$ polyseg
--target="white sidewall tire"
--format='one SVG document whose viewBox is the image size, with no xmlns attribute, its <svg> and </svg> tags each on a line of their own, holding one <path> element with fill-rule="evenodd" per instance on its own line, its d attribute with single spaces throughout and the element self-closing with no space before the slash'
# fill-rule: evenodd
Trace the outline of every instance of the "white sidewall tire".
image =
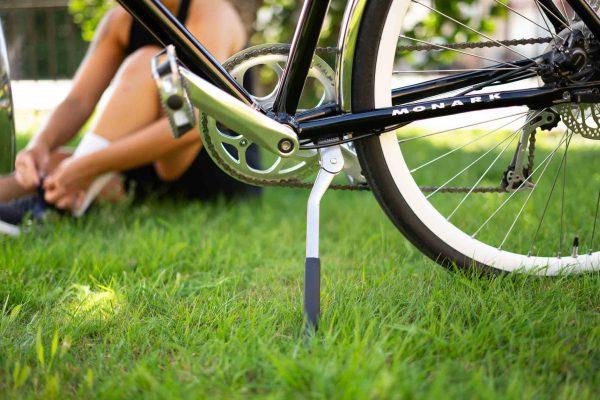
<svg viewBox="0 0 600 400">
<path fill-rule="evenodd" d="M 552 275 L 584 272 L 598 270 L 600 265 L 600 252 L 572 257 L 531 257 L 500 250 L 472 238 L 446 220 L 428 201 L 415 182 L 403 157 L 395 132 L 391 132 L 356 144 L 363 169 L 379 202 L 395 224 L 417 247 L 430 257 L 446 266 L 455 265 L 462 268 L 475 268 L 489 272 L 517 272 L 541 275 Z M 357 45 L 353 81 L 353 111 L 364 111 L 370 107 L 383 108 L 391 106 L 392 74 L 394 66 L 395 52 L 402 29 L 403 18 L 410 4 L 410 0 L 374 0 L 367 3 L 361 26 L 361 32 Z M 373 25 L 380 24 L 384 22 L 382 31 L 379 27 L 380 40 L 377 44 L 372 41 L 377 34 Z M 375 63 L 365 61 L 365 57 L 376 58 Z M 377 161 L 374 157 L 383 158 Z"/>
</svg>

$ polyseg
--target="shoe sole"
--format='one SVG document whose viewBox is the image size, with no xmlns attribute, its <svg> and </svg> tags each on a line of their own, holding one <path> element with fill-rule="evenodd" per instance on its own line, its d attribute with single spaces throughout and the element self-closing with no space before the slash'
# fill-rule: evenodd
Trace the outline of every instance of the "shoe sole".
<svg viewBox="0 0 600 400">
<path fill-rule="evenodd" d="M 10 236 L 14 237 L 18 237 L 21 233 L 21 229 L 17 226 L 6 223 L 7 222 L 0 221 L 0 233 Z"/>
</svg>

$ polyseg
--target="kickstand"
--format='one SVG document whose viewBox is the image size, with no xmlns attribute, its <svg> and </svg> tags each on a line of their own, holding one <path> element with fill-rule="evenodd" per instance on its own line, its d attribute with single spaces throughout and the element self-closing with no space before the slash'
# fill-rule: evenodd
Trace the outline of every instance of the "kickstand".
<svg viewBox="0 0 600 400">
<path fill-rule="evenodd" d="M 326 148 L 320 150 L 320 168 L 308 201 L 307 212 L 306 260 L 305 267 L 304 298 L 304 312 L 308 331 L 316 331 L 318 327 L 318 321 L 320 313 L 320 269 L 319 246 L 320 216 L 320 202 L 335 177 L 343 170 L 344 162 L 344 158 L 340 146 L 335 146 Z"/>
</svg>

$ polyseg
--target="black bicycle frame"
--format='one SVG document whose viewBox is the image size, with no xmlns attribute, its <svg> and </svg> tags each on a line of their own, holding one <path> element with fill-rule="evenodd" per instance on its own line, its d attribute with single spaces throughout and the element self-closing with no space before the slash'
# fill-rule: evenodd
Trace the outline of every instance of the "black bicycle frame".
<svg viewBox="0 0 600 400">
<path fill-rule="evenodd" d="M 298 27 L 295 33 L 290 52 L 290 56 L 284 72 L 281 81 L 274 105 L 274 110 L 276 114 L 285 116 L 292 115 L 296 113 L 302 91 L 309 71 L 329 5 L 329 0 L 305 0 Z"/>
<path fill-rule="evenodd" d="M 397 89 L 392 94 L 394 107 L 359 113 L 341 115 L 337 105 L 326 105 L 319 109 L 295 116 L 299 101 L 314 54 L 329 4 L 329 0 L 305 0 L 290 52 L 289 59 L 281 79 L 273 110 L 277 119 L 290 124 L 297 132 L 300 139 L 310 139 L 314 141 L 353 132 L 382 132 L 414 121 L 471 111 L 513 106 L 546 107 L 587 95 L 581 92 L 593 88 L 600 88 L 600 84 L 588 84 L 584 87 L 554 88 L 544 88 L 494 93 L 485 95 L 461 96 L 427 102 L 413 103 L 423 99 L 444 94 L 455 90 L 493 81 L 502 77 L 503 71 L 493 70 L 503 64 L 485 70 L 451 76 Z M 193 72 L 204 75 L 213 84 L 248 105 L 260 109 L 246 90 L 236 82 L 191 33 L 157 0 L 118 0 L 120 4 L 151 32 L 164 46 L 172 44 L 176 47 L 180 61 Z M 566 0 L 594 35 L 600 40 L 600 18 L 585 0 Z M 551 0 L 537 0 L 556 30 L 560 31 L 568 22 L 568 16 L 563 15 Z M 528 59 L 509 64 L 522 67 L 524 71 L 536 64 Z M 401 106 L 410 102 L 410 106 Z"/>
<path fill-rule="evenodd" d="M 193 72 L 204 76 L 212 83 L 248 105 L 255 105 L 251 95 L 234 79 L 210 53 L 159 0 L 117 0 L 138 22 L 146 27 L 164 47 L 173 44 L 177 48 L 178 57 L 183 64 Z"/>
<path fill-rule="evenodd" d="M 180 61 L 194 73 L 204 75 L 211 83 L 249 105 L 253 105 L 258 108 L 247 91 L 232 78 L 210 53 L 159 0 L 117 0 L 121 5 L 165 46 L 172 44 L 176 47 Z M 292 115 L 296 113 L 299 101 L 312 61 L 329 4 L 329 0 L 305 0 L 299 24 L 294 37 L 290 53 L 289 61 L 282 76 L 282 83 L 276 98 L 274 110 L 279 114 Z"/>
<path fill-rule="evenodd" d="M 352 132 L 358 132 L 362 134 L 380 133 L 394 129 L 416 121 L 476 111 L 517 106 L 527 106 L 531 109 L 540 109 L 568 102 L 600 102 L 600 96 L 591 91 L 600 89 L 600 82 L 579 87 L 573 87 L 568 90 L 564 88 L 549 88 L 529 89 L 513 91 L 503 91 L 466 96 L 453 97 L 386 108 L 377 109 L 372 111 L 335 116 L 301 123 L 298 128 L 300 137 L 314 140 L 324 137 L 329 137 Z"/>
</svg>

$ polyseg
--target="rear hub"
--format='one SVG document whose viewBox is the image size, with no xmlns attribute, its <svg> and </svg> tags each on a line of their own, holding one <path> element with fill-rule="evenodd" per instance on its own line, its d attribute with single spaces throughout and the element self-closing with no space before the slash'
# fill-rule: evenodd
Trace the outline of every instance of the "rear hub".
<svg viewBox="0 0 600 400">
<path fill-rule="evenodd" d="M 600 80 L 600 43 L 582 22 L 576 22 L 569 28 L 561 32 L 553 43 L 541 65 L 541 77 L 545 84 L 561 87 L 567 87 Z M 596 99 L 600 98 L 600 93 L 595 89 L 590 89 L 589 93 L 572 100 L 572 103 L 567 103 L 556 106 L 554 110 L 561 116 L 561 120 L 569 130 L 587 139 L 600 140 L 600 104 Z"/>
</svg>

